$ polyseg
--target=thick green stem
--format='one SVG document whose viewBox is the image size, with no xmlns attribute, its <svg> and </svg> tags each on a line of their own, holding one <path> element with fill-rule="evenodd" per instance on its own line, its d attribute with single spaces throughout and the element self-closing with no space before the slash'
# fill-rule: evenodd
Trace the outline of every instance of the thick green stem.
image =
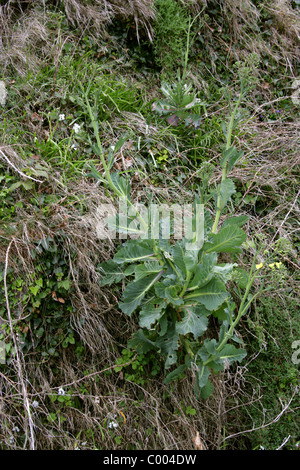
<svg viewBox="0 0 300 470">
<path fill-rule="evenodd" d="M 259 292 L 252 298 L 247 303 L 245 307 L 244 306 L 248 297 L 251 288 L 257 276 L 256 274 L 252 275 L 255 265 L 255 259 L 252 264 L 251 269 L 249 274 L 249 278 L 243 298 L 241 304 L 240 304 L 238 313 L 235 319 L 232 323 L 228 331 L 224 336 L 223 340 L 220 343 L 216 349 L 216 353 L 220 352 L 232 336 L 235 328 L 239 322 L 241 318 L 245 313 L 249 307 L 253 300 L 260 292 Z M 203 364 L 206 365 L 213 361 L 217 358 L 217 353 L 206 360 Z"/>
<path fill-rule="evenodd" d="M 243 96 L 244 94 L 243 85 L 242 85 L 239 97 L 237 101 L 229 122 L 226 135 L 226 146 L 225 150 L 228 150 L 231 146 L 232 134 L 235 118 L 239 107 Z M 215 233 L 217 229 L 218 224 L 221 214 L 220 201 L 221 203 L 221 196 L 219 193 L 217 200 L 217 209 L 215 218 L 214 223 L 212 229 L 212 233 Z M 222 183 L 227 177 L 227 166 L 225 162 L 222 172 Z"/>
</svg>

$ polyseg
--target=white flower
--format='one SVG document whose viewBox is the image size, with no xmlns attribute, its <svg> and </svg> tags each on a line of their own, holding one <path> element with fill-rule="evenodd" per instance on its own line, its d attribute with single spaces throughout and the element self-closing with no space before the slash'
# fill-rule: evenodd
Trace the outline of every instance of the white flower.
<svg viewBox="0 0 300 470">
<path fill-rule="evenodd" d="M 108 425 L 109 428 L 114 428 L 118 427 L 118 423 L 114 421 L 111 421 Z"/>
<path fill-rule="evenodd" d="M 19 426 L 14 426 L 12 429 L 13 432 L 18 432 L 21 430 L 17 427 Z"/>
<path fill-rule="evenodd" d="M 73 129 L 76 134 L 80 132 L 80 130 L 81 126 L 77 123 L 75 123 L 73 127 Z"/>
<path fill-rule="evenodd" d="M 39 402 L 35 400 L 32 402 L 32 407 L 35 408 L 37 408 L 39 406 Z"/>
<path fill-rule="evenodd" d="M 61 386 L 58 391 L 58 395 L 65 395 L 65 392 L 63 388 Z"/>
<path fill-rule="evenodd" d="M 6 84 L 2 81 L 0 81 L 0 103 L 3 107 L 5 104 L 7 95 L 7 91 L 5 85 Z"/>
<path fill-rule="evenodd" d="M 65 119 L 65 114 L 60 114 L 59 117 L 59 121 L 64 121 Z"/>
</svg>

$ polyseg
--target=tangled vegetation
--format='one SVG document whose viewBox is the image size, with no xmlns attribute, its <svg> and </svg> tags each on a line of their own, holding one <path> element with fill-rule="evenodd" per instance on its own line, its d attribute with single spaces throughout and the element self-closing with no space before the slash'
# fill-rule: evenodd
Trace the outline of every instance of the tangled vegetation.
<svg viewBox="0 0 300 470">
<path fill-rule="evenodd" d="M 8 0 L 0 3 L 0 352 L 0 449 L 189 450 L 296 450 L 299 444 L 299 352 L 300 263 L 299 118 L 299 2 L 290 0 L 257 1 L 225 0 Z M 175 220 L 142 211 L 147 207 L 193 207 L 185 220 L 190 228 L 188 236 L 176 237 Z M 149 226 L 155 227 L 156 236 L 149 236 Z"/>
</svg>

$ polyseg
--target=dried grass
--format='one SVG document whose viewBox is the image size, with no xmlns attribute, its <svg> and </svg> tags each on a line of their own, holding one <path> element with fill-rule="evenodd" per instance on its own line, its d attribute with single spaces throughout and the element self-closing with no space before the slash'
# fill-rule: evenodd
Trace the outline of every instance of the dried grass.
<svg viewBox="0 0 300 470">
<path fill-rule="evenodd" d="M 54 1 L 34 0 L 28 3 L 26 9 L 22 10 L 20 3 L 16 0 L 9 0 L 4 6 L 0 6 L 0 63 L 4 71 L 11 66 L 21 75 L 25 75 L 28 68 L 34 72 L 46 57 L 54 58 L 59 52 L 57 47 L 58 35 L 62 41 L 62 34 L 59 24 L 59 18 L 52 15 L 51 20 L 52 24 L 50 27 L 48 12 L 45 8 Z M 94 0 L 86 5 L 81 0 L 63 0 L 63 6 L 67 19 L 73 27 L 77 28 L 83 33 L 88 33 L 101 41 L 110 37 L 107 31 L 107 27 L 116 18 L 123 20 L 131 18 L 134 22 L 138 42 L 142 30 L 150 42 L 153 40 L 153 34 L 152 21 L 155 17 L 155 13 L 153 0 Z M 57 24 L 57 30 L 53 25 Z"/>
</svg>

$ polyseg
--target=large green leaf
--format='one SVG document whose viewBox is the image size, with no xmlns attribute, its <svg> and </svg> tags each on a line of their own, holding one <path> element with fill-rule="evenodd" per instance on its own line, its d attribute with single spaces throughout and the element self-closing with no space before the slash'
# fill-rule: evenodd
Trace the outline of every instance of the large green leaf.
<svg viewBox="0 0 300 470">
<path fill-rule="evenodd" d="M 146 260 L 151 258 L 155 259 L 155 254 L 152 247 L 146 242 L 134 240 L 128 242 L 115 254 L 114 259 L 115 262 L 120 264 L 125 263 L 132 263 L 137 261 Z"/>
<path fill-rule="evenodd" d="M 155 292 L 157 296 L 164 299 L 169 303 L 173 305 L 178 306 L 184 303 L 181 297 L 179 297 L 180 290 L 181 290 L 180 286 L 172 285 L 171 286 L 167 286 L 163 283 L 157 283 L 155 287 Z"/>
<path fill-rule="evenodd" d="M 105 222 L 110 230 L 116 231 L 116 232 L 128 235 L 133 234 L 140 237 L 142 239 L 146 239 L 146 230 L 141 227 L 141 223 L 139 222 L 138 218 L 130 217 L 126 217 L 128 216 L 121 213 L 105 218 Z"/>
<path fill-rule="evenodd" d="M 192 333 L 196 339 L 203 334 L 206 329 L 208 324 L 208 320 L 207 316 L 198 314 L 196 309 L 192 307 L 183 305 L 180 310 L 184 312 L 184 315 L 181 321 L 176 323 L 176 332 L 182 335 L 187 335 L 188 333 Z"/>
<path fill-rule="evenodd" d="M 129 179 L 122 176 L 120 176 L 120 174 L 115 172 L 110 174 L 111 178 L 112 181 L 115 186 L 123 198 L 126 200 L 129 198 L 130 190 Z"/>
<path fill-rule="evenodd" d="M 165 307 L 165 303 L 163 302 L 157 303 L 159 302 L 152 301 L 144 305 L 140 312 L 139 317 L 139 323 L 141 327 L 146 328 L 150 330 L 153 324 L 154 324 L 163 316 Z"/>
<path fill-rule="evenodd" d="M 220 360 L 224 361 L 228 361 L 230 365 L 234 361 L 242 362 L 241 361 L 247 354 L 246 350 L 240 348 L 236 348 L 234 345 L 230 344 L 226 344 L 222 349 L 222 350 L 218 352 L 218 356 Z"/>
<path fill-rule="evenodd" d="M 128 341 L 128 346 L 136 350 L 138 354 L 141 354 L 146 353 L 151 350 L 156 349 L 156 345 L 155 342 L 146 337 L 144 333 L 140 328 L 137 333 L 134 335 L 132 339 Z"/>
<path fill-rule="evenodd" d="M 108 261 L 103 262 L 98 265 L 98 268 L 100 272 L 103 276 L 100 282 L 102 286 L 106 285 L 110 285 L 113 283 L 117 283 L 121 281 L 124 277 L 124 274 L 121 269 L 119 265 L 112 260 L 108 260 Z"/>
<path fill-rule="evenodd" d="M 165 368 L 168 369 L 171 365 L 176 364 L 177 360 L 177 351 L 179 347 L 179 336 L 177 332 L 173 323 L 170 323 L 167 330 L 165 335 L 160 337 L 156 342 L 156 346 L 160 349 L 163 354 L 166 354 L 167 358 L 165 364 Z"/>
<path fill-rule="evenodd" d="M 186 364 L 182 364 L 168 374 L 167 375 L 165 378 L 164 383 L 167 384 L 168 384 L 173 381 L 178 379 L 186 369 L 187 368 Z"/>
<path fill-rule="evenodd" d="M 198 367 L 197 371 L 196 369 L 196 376 L 197 386 L 198 386 L 200 390 L 207 384 L 208 378 L 210 374 L 209 368 L 203 364 L 200 364 Z"/>
<path fill-rule="evenodd" d="M 161 275 L 163 271 L 159 272 L 161 273 L 156 274 L 156 273 L 133 282 L 129 283 L 123 293 L 123 301 L 119 305 L 122 311 L 127 315 L 131 315 L 134 310 L 140 305 L 144 297 L 149 289 L 154 285 Z"/>
<path fill-rule="evenodd" d="M 196 290 L 195 291 L 184 296 L 184 299 L 196 300 L 205 306 L 208 310 L 212 311 L 217 309 L 224 301 L 228 296 L 228 294 L 224 285 L 222 282 L 214 279 L 213 278 L 210 282 L 201 288 Z"/>
<path fill-rule="evenodd" d="M 159 273 L 162 269 L 161 265 L 158 262 L 154 261 L 149 261 L 139 265 L 135 267 L 135 280 L 137 281 L 142 278 L 151 274 Z"/>
<path fill-rule="evenodd" d="M 249 216 L 243 215 L 239 215 L 241 216 L 234 216 L 226 218 L 222 226 L 222 228 L 223 228 L 230 225 L 234 225 L 240 227 L 246 223 L 249 219 Z"/>
<path fill-rule="evenodd" d="M 233 253 L 242 251 L 240 247 L 246 240 L 247 237 L 244 231 L 238 227 L 233 225 L 230 225 L 223 228 L 216 234 L 210 234 L 210 241 L 205 243 L 203 249 L 206 253 L 215 252 L 224 252 Z"/>
<path fill-rule="evenodd" d="M 243 151 L 238 151 L 235 147 L 231 147 L 223 152 L 223 157 L 220 162 L 221 167 L 224 168 L 226 167 L 227 171 L 227 173 L 229 173 L 233 167 L 242 157 L 244 153 Z"/>
<path fill-rule="evenodd" d="M 226 283 L 230 280 L 231 280 L 233 273 L 233 268 L 238 266 L 238 264 L 236 263 L 226 263 L 226 264 L 215 266 L 214 266 L 212 270 L 215 275 L 223 282 Z"/>
<path fill-rule="evenodd" d="M 184 278 L 186 277 L 186 265 L 184 259 L 184 255 L 185 255 L 183 247 L 180 243 L 177 243 L 171 247 L 171 253 L 173 257 L 173 261 L 177 268 L 179 268 Z"/>
<path fill-rule="evenodd" d="M 190 283 L 187 290 L 189 291 L 205 285 L 212 279 L 213 275 L 213 268 L 217 262 L 217 253 L 210 253 L 203 256 L 201 264 L 196 265 L 195 274 Z"/>
<path fill-rule="evenodd" d="M 235 187 L 234 182 L 230 179 L 224 179 L 218 187 L 217 195 L 219 196 L 218 205 L 217 209 L 218 209 L 222 210 L 235 192 Z"/>
</svg>

